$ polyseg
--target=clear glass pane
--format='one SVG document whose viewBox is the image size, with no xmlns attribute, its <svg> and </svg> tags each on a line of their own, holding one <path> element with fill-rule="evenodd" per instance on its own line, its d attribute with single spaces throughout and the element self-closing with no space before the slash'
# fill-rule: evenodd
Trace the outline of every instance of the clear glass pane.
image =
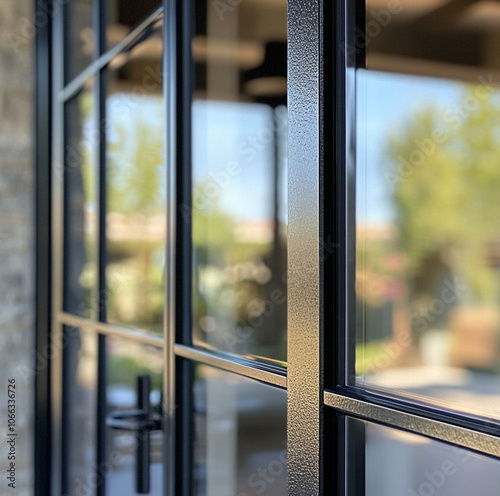
<svg viewBox="0 0 500 496">
<path fill-rule="evenodd" d="M 93 290 L 96 286 L 97 271 L 95 258 L 97 238 L 96 199 L 95 195 L 96 173 L 96 154 L 100 137 L 96 131 L 92 87 L 90 80 L 80 93 L 66 104 L 65 113 L 65 133 L 64 164 L 54 164 L 54 173 L 58 179 L 65 180 L 65 249 L 64 253 L 65 275 L 64 307 L 66 311 L 85 317 L 96 317 L 98 302 Z"/>
<path fill-rule="evenodd" d="M 248 496 L 256 494 L 263 494 L 277 496 L 286 495 L 287 486 L 286 465 L 287 461 L 286 440 L 286 392 L 267 385 L 206 366 L 197 365 L 193 387 L 195 440 L 194 445 L 194 496 Z"/>
<path fill-rule="evenodd" d="M 149 395 L 151 408 L 160 411 L 162 391 L 163 357 L 163 350 L 123 339 L 106 337 L 106 373 L 107 385 L 106 389 L 107 407 L 107 414 L 134 410 L 138 408 L 137 377 L 146 375 L 150 377 L 151 390 Z M 106 440 L 106 459 L 113 467 L 106 474 L 106 493 L 111 495 L 130 496 L 136 496 L 136 478 L 137 434 L 131 431 L 115 429 L 108 426 Z M 150 496 L 159 496 L 163 495 L 162 488 L 163 467 L 162 456 L 163 435 L 161 431 L 155 431 L 150 432 Z"/>
<path fill-rule="evenodd" d="M 193 260 L 193 340 L 195 344 L 234 353 L 253 355 L 286 362 L 287 174 L 286 46 L 286 0 L 271 3 L 243 2 L 233 6 L 197 2 L 196 34 L 192 43 L 192 53 L 196 66 L 195 90 L 192 111 L 192 205 L 181 213 L 192 220 Z"/>
<path fill-rule="evenodd" d="M 348 469 L 358 477 L 354 483 L 357 489 L 349 496 L 434 496 L 493 496 L 497 494 L 500 481 L 500 464 L 499 460 L 402 431 L 366 422 L 349 419 L 348 432 L 352 432 L 348 439 L 351 447 L 348 458 Z"/>
<path fill-rule="evenodd" d="M 493 32 L 500 27 L 500 5 L 492 2 L 454 3 L 367 0 L 366 29 L 353 32 L 353 44 L 345 49 L 351 53 L 367 53 L 356 72 L 356 301 L 357 371 L 358 383 L 412 395 L 416 398 L 431 398 L 448 407 L 499 417 L 500 412 L 500 287 L 499 256 L 500 230 L 498 219 L 500 212 L 500 96 L 497 73 L 500 63 L 497 56 L 500 40 Z"/>
<path fill-rule="evenodd" d="M 96 403 L 97 397 L 97 347 L 98 339 L 96 333 L 71 327 L 65 327 L 64 332 L 65 353 L 64 388 L 65 416 L 63 420 L 63 428 L 66 439 L 67 450 L 64 454 L 66 463 L 64 467 L 67 472 L 68 496 L 80 496 L 82 490 L 94 490 L 96 481 L 96 429 L 97 409 Z"/>
<path fill-rule="evenodd" d="M 164 153 L 163 149 L 165 122 L 162 82 L 161 54 L 156 49 L 156 45 L 162 41 L 162 25 L 158 23 L 147 38 L 127 52 L 121 54 L 112 60 L 108 73 L 106 169 L 107 179 L 107 237 L 106 296 L 108 321 L 161 334 L 163 326 L 165 230 L 166 226 L 165 204 L 166 200 Z"/>
<path fill-rule="evenodd" d="M 58 5 L 67 4 L 66 16 L 64 25 L 65 29 L 65 34 L 67 42 L 65 58 L 66 62 L 66 70 L 65 77 L 68 82 L 74 78 L 88 66 L 92 60 L 95 49 L 95 33 L 93 27 L 92 19 L 94 6 L 94 0 L 71 0 L 68 2 L 62 2 Z"/>
<path fill-rule="evenodd" d="M 162 4 L 161 0 L 142 0 L 139 2 L 131 2 L 128 0 L 107 0 L 107 27 L 106 31 L 107 43 L 107 49 L 109 49 L 124 39 L 126 35 L 144 19 Z M 161 57 L 162 44 L 158 44 L 158 49 Z"/>
</svg>

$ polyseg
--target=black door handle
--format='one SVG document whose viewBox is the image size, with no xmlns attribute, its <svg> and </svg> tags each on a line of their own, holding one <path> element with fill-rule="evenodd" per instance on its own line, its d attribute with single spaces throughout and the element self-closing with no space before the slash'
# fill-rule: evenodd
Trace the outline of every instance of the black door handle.
<svg viewBox="0 0 500 496">
<path fill-rule="evenodd" d="M 137 409 L 135 410 L 113 412 L 107 417 L 106 422 L 107 426 L 116 429 L 125 430 L 135 432 L 137 440 L 136 463 L 136 492 L 139 494 L 148 494 L 150 491 L 150 432 L 156 430 L 162 430 L 161 401 L 159 408 L 152 409 L 149 398 L 151 386 L 149 376 L 145 375 L 137 377 Z"/>
</svg>

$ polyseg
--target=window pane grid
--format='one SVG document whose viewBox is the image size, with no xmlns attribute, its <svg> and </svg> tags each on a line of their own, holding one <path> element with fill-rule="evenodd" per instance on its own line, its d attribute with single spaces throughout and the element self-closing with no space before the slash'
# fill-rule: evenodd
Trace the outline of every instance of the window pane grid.
<svg viewBox="0 0 500 496">
<path fill-rule="evenodd" d="M 64 86 L 56 97 L 61 101 L 66 101 L 72 98 L 80 89 L 88 78 L 98 74 L 100 70 L 106 67 L 113 58 L 129 47 L 147 31 L 150 26 L 163 16 L 163 7 L 160 7 L 149 16 L 139 25 L 134 29 L 120 42 L 91 63 L 81 72 Z"/>
<path fill-rule="evenodd" d="M 356 353 L 355 361 L 348 364 L 354 370 L 348 379 L 350 385 L 385 395 L 395 396 L 466 415 L 499 418 L 498 402 L 500 397 L 500 329 L 497 216 L 498 198 L 494 184 L 500 177 L 496 163 L 498 152 L 497 128 L 499 92 L 497 78 L 484 79 L 484 74 L 494 74 L 499 61 L 485 56 L 486 52 L 497 49 L 496 41 L 479 42 L 468 30 L 457 30 L 447 21 L 436 31 L 428 29 L 444 12 L 430 7 L 427 22 L 418 22 L 416 13 L 408 10 L 403 17 L 395 2 L 378 3 L 368 0 L 360 3 L 361 13 L 353 12 L 346 44 L 346 53 L 361 52 L 363 58 L 345 69 L 354 99 L 345 101 L 346 111 L 352 120 L 355 137 L 349 144 L 354 151 L 347 164 L 356 183 L 351 189 L 356 202 L 349 209 L 349 240 L 356 239 L 355 274 L 349 280 L 348 294 L 351 300 L 348 331 L 351 351 Z M 359 34 L 374 28 L 380 31 L 371 43 L 359 47 Z M 472 12 L 463 11 L 463 23 L 472 22 Z M 381 15 L 390 20 L 386 25 L 377 24 Z M 469 56 L 462 50 L 460 46 L 468 46 Z M 486 34 L 478 27 L 478 36 Z"/>
<path fill-rule="evenodd" d="M 367 49 L 354 43 L 355 36 L 365 32 L 364 10 L 370 6 L 368 0 L 354 7 L 349 1 L 337 7 L 339 35 L 336 42 L 341 59 L 339 66 L 341 70 L 338 100 L 340 107 L 339 131 L 335 132 L 340 144 L 340 162 L 345 164 L 343 182 L 345 193 L 341 192 L 340 213 L 348 212 L 347 218 L 337 217 L 337 233 L 347 232 L 347 236 L 339 234 L 339 239 L 346 239 L 338 267 L 346 276 L 346 281 L 337 283 L 337 287 L 348 296 L 345 313 L 338 327 L 338 349 L 334 355 L 343 368 L 338 378 L 339 387 L 333 391 L 325 391 L 323 403 L 337 413 L 349 415 L 412 432 L 467 448 L 496 457 L 500 457 L 500 445 L 498 437 L 498 424 L 495 418 L 484 417 L 485 412 L 466 410 L 464 406 L 454 409 L 434 398 L 425 398 L 393 390 L 389 392 L 383 388 L 356 379 L 355 366 L 360 364 L 354 357 L 356 346 L 356 317 L 360 320 L 358 340 L 366 340 L 365 315 L 360 312 L 356 315 L 355 273 L 365 262 L 361 255 L 356 262 L 351 259 L 356 250 L 354 239 L 358 241 L 357 249 L 367 251 L 361 243 L 370 241 L 369 236 L 360 239 L 356 226 L 356 210 L 363 206 L 358 196 L 363 196 L 369 189 L 373 190 L 373 173 L 368 177 L 356 177 L 356 162 L 366 155 L 374 160 L 373 153 L 366 153 L 363 141 L 367 140 L 372 128 L 362 129 L 368 116 L 356 114 L 356 105 L 366 104 L 366 87 L 359 87 L 358 69 L 367 74 L 364 58 Z M 453 280 L 448 286 L 445 296 L 457 299 Z M 495 403 L 486 398 L 483 403 L 498 415 Z M 373 214 L 376 202 L 365 205 L 368 215 Z M 327 356 L 325 365 L 333 367 L 334 363 Z M 373 89 L 372 95 L 373 105 L 378 94 Z M 432 301 L 439 311 L 441 301 Z M 389 91 L 387 101 L 395 97 L 393 93 Z M 391 113 L 386 104 L 384 113 Z M 363 12 L 354 12 L 359 6 Z M 360 179 L 365 180 L 366 184 L 360 184 Z M 364 92 L 361 98 L 357 92 Z M 373 312 L 369 317 L 374 321 Z M 398 262 L 388 258 L 388 262 Z M 375 333 L 372 325 L 372 338 Z M 345 26 L 347 33 L 342 33 Z"/>
<path fill-rule="evenodd" d="M 84 326 L 102 334 L 121 336 L 133 340 L 162 347 L 164 344 L 163 338 L 140 331 L 103 322 L 99 322 L 86 319 L 66 313 L 60 313 L 58 316 L 58 321 L 70 325 L 75 325 Z"/>
<path fill-rule="evenodd" d="M 486 494 L 495 494 L 498 486 L 498 459 L 430 438 L 423 437 L 406 431 L 385 426 L 368 421 L 363 421 L 347 416 L 339 433 L 347 437 L 347 468 L 345 480 L 350 494 L 369 496 L 383 494 L 387 496 L 406 494 L 414 496 L 430 496 L 436 494 L 443 496 Z"/>
<path fill-rule="evenodd" d="M 275 367 L 266 367 L 261 363 L 256 362 L 254 363 L 242 357 L 231 356 L 223 353 L 214 352 L 210 352 L 200 349 L 192 348 L 181 345 L 175 345 L 175 352 L 176 356 L 198 361 L 202 363 L 214 366 L 237 374 L 256 379 L 263 382 L 283 388 L 286 388 L 286 371 Z"/>
<path fill-rule="evenodd" d="M 500 457 L 500 444 L 496 436 L 468 428 L 461 427 L 448 422 L 440 421 L 425 417 L 420 414 L 416 415 L 339 394 L 327 391 L 324 396 L 325 405 L 334 408 L 337 412 L 353 415 L 363 419 L 398 428 L 474 450 L 489 455 Z"/>
<path fill-rule="evenodd" d="M 213 353 L 206 350 L 193 348 L 177 344 L 175 348 L 175 356 L 191 359 L 245 376 L 259 380 L 263 382 L 286 389 L 286 369 L 249 360 L 242 357 L 237 357 L 221 353 Z M 63 312 L 58 315 L 58 323 L 75 326 L 104 335 L 115 336 L 163 348 L 164 344 L 163 338 L 117 325 L 94 321 Z"/>
</svg>

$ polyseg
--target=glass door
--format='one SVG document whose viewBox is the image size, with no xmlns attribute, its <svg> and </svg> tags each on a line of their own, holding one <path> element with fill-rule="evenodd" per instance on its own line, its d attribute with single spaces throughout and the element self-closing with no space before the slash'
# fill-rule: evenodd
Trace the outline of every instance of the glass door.
<svg viewBox="0 0 500 496">
<path fill-rule="evenodd" d="M 72 0 L 56 13 L 53 24 L 53 289 L 53 317 L 52 336 L 60 351 L 52 360 L 52 493 L 68 495 L 173 495 L 225 496 L 287 493 L 287 151 L 287 1 L 232 4 L 205 2 L 137 2 L 121 0 Z"/>
<path fill-rule="evenodd" d="M 497 32 L 499 14 L 496 2 L 381 0 L 344 1 L 224 0 L 190 1 L 72 0 L 53 12 L 50 71 L 52 75 L 51 142 L 52 185 L 51 350 L 51 492 L 54 496 L 164 494 L 169 496 L 340 495 L 492 495 L 498 493 L 500 340 L 497 202 L 499 123 Z"/>
<path fill-rule="evenodd" d="M 176 158 L 172 181 L 176 196 L 176 250 L 174 259 L 176 327 L 170 345 L 170 375 L 176 379 L 171 391 L 177 446 L 173 493 L 197 496 L 249 496 L 255 494 L 287 495 L 287 405 L 286 382 L 287 342 L 287 2 L 197 2 L 184 2 L 178 11 L 177 52 L 179 59 L 177 70 Z"/>
<path fill-rule="evenodd" d="M 89 494 L 108 495 L 163 494 L 163 434 L 165 281 L 167 196 L 166 191 L 166 111 L 163 70 L 164 10 L 158 1 L 142 2 L 132 9 L 128 2 L 75 0 L 54 12 L 53 69 L 54 97 L 53 106 L 53 341 L 59 348 L 53 359 L 53 494 Z"/>
</svg>

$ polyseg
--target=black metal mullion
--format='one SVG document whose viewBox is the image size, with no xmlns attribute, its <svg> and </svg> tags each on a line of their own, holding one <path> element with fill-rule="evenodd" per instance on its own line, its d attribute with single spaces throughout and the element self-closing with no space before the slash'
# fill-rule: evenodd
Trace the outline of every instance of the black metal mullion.
<svg viewBox="0 0 500 496">
<path fill-rule="evenodd" d="M 69 453 L 71 448 L 70 443 L 71 428 L 69 418 L 70 401 L 69 400 L 69 386 L 70 388 L 69 371 L 70 366 L 69 359 L 69 350 L 65 350 L 62 355 L 62 372 L 61 383 L 62 387 L 61 416 L 62 420 L 60 425 L 61 431 L 61 488 L 62 494 L 69 494 L 70 490 L 69 471 L 69 464 L 63 462 L 65 454 Z M 63 336 L 65 333 L 65 326 L 60 326 Z"/>
<path fill-rule="evenodd" d="M 179 442 L 176 431 L 182 425 L 177 407 L 178 387 L 176 363 L 174 348 L 181 313 L 177 313 L 177 299 L 182 293 L 177 294 L 177 274 L 179 269 L 176 262 L 178 254 L 177 239 L 177 214 L 176 210 L 177 200 L 177 127 L 178 111 L 177 62 L 178 12 L 182 10 L 175 0 L 163 0 L 164 13 L 163 44 L 163 86 L 165 117 L 164 152 L 164 165 L 166 169 L 166 230 L 164 296 L 164 342 L 163 409 L 163 472 L 163 491 L 166 496 L 176 496 L 180 494 L 177 489 L 180 482 L 177 470 L 182 465 L 182 461 L 177 459 L 177 449 Z"/>
<path fill-rule="evenodd" d="M 97 384 L 97 424 L 96 461 L 97 479 L 99 483 L 97 490 L 97 496 L 105 496 L 105 478 L 99 474 L 99 467 L 102 467 L 106 457 L 106 419 L 107 409 L 106 388 L 107 384 L 106 375 L 106 334 L 98 333 L 98 358 L 97 375 L 98 379 Z M 98 299 L 99 303 L 98 308 L 98 317 L 100 322 L 105 319 L 105 296 L 106 292 L 101 289 L 105 286 L 102 267 L 105 263 L 101 255 L 98 259 L 98 269 L 99 288 Z M 99 227 L 100 232 L 98 245 L 100 254 L 104 253 L 101 245 L 105 244 L 105 238 L 102 242 L 104 227 Z M 101 208 L 99 208 L 99 226 L 105 226 L 102 220 L 103 214 Z M 102 162 L 99 167 L 100 170 L 105 168 Z M 102 203 L 102 192 L 99 196 L 100 203 Z M 100 172 L 101 179 L 104 174 Z"/>
<path fill-rule="evenodd" d="M 323 20 L 320 24 L 319 44 L 321 52 L 321 71 L 323 78 L 320 83 L 320 105 L 322 105 L 320 126 L 323 139 L 321 145 L 322 155 L 320 163 L 322 168 L 320 199 L 320 256 L 322 284 L 322 321 L 320 337 L 320 360 L 322 365 L 323 385 L 319 384 L 320 389 L 343 381 L 342 371 L 344 362 L 345 310 L 343 284 L 343 251 L 339 240 L 344 239 L 342 231 L 342 221 L 345 210 L 342 194 L 339 194 L 338 185 L 342 184 L 343 162 L 340 150 L 344 147 L 343 128 L 339 126 L 339 111 L 344 105 L 339 99 L 344 91 L 343 85 L 339 85 L 339 58 L 335 41 L 342 33 L 341 21 L 342 17 L 341 2 L 324 2 L 322 14 Z M 333 494 L 342 495 L 345 459 L 342 450 L 346 445 L 345 433 L 338 415 L 323 405 L 322 442 L 325 446 L 320 461 L 321 487 L 322 494 Z"/>
<path fill-rule="evenodd" d="M 256 362 L 252 362 L 244 357 L 240 357 L 220 352 L 214 352 L 182 345 L 175 345 L 175 352 L 176 356 L 215 367 L 232 373 L 260 381 L 261 382 L 286 389 L 287 385 L 287 377 L 284 369 L 277 367 Z"/>
<path fill-rule="evenodd" d="M 97 203 L 97 238 L 95 258 L 97 269 L 96 293 L 97 309 L 95 317 L 99 322 L 106 322 L 106 281 L 105 277 L 106 259 L 106 130 L 106 84 L 104 71 L 99 68 L 95 78 L 95 111 L 94 116 L 99 138 L 97 153 L 96 193 Z M 106 475 L 99 470 L 105 465 L 107 454 L 106 439 L 107 429 L 106 425 L 107 405 L 106 390 L 107 386 L 106 367 L 106 336 L 100 333 L 96 336 L 98 341 L 97 364 L 96 456 L 95 475 L 97 482 L 96 496 L 106 496 Z M 96 38 L 94 60 L 99 61 L 106 45 L 106 0 L 94 0 L 93 25 Z"/>
<path fill-rule="evenodd" d="M 191 45 L 194 34 L 195 12 L 193 1 L 178 1 L 178 16 L 177 23 L 180 28 L 177 34 L 177 43 L 178 49 L 174 55 L 177 59 L 177 68 L 176 81 L 177 93 L 176 104 L 177 108 L 176 123 L 176 142 L 177 158 L 176 162 L 177 176 L 177 202 L 176 206 L 177 232 L 177 259 L 180 275 L 177 280 L 177 312 L 182 320 L 176 331 L 176 343 L 188 345 L 192 345 L 192 239 L 191 235 L 192 227 L 192 160 L 192 110 L 191 110 L 194 86 L 194 63 L 191 52 Z"/>
<path fill-rule="evenodd" d="M 106 240 L 106 211 L 107 207 L 106 200 L 107 194 L 106 171 L 106 121 L 107 117 L 106 110 L 106 74 L 103 69 L 96 74 L 95 83 L 95 125 L 98 131 L 99 140 L 97 154 L 96 189 L 97 207 L 97 238 L 95 258 L 97 267 L 96 295 L 98 304 L 95 317 L 99 323 L 106 323 L 106 278 L 105 274 L 106 268 L 106 255 L 107 251 Z M 101 10 L 104 10 L 105 0 L 95 0 L 97 7 L 97 23 L 106 21 L 101 17 Z M 99 46 L 106 41 L 101 40 L 96 44 Z"/>
<path fill-rule="evenodd" d="M 190 496 L 193 492 L 193 452 L 194 446 L 193 393 L 194 363 L 177 356 L 175 350 L 176 344 L 192 345 L 192 263 L 191 168 L 191 149 L 192 145 L 191 132 L 192 118 L 191 111 L 194 76 L 194 63 L 192 59 L 191 46 L 195 23 L 195 1 L 170 0 L 170 4 L 176 5 L 175 19 L 178 27 L 173 44 L 173 37 L 169 40 L 172 45 L 166 45 L 166 50 L 174 61 L 175 74 L 171 74 L 168 84 L 175 84 L 176 92 L 170 95 L 170 104 L 175 111 L 171 116 L 171 131 L 170 138 L 175 144 L 176 153 L 169 166 L 176 170 L 175 181 L 176 195 L 175 202 L 171 202 L 176 230 L 176 248 L 175 301 L 176 323 L 172 330 L 170 360 L 174 361 L 170 371 L 175 374 L 175 393 L 171 394 L 170 401 L 175 401 L 176 409 L 175 436 L 175 478 L 174 495 Z"/>
<path fill-rule="evenodd" d="M 415 413 L 395 409 L 352 397 L 330 392 L 325 392 L 325 403 L 340 413 L 371 422 L 414 433 L 418 435 L 438 440 L 443 442 L 473 450 L 485 455 L 500 457 L 500 445 L 498 441 L 498 433 L 484 433 L 476 429 L 459 426 L 451 423 L 447 420 L 442 421 L 422 415 L 422 410 L 417 408 Z"/>
<path fill-rule="evenodd" d="M 106 34 L 108 17 L 107 15 L 108 11 L 107 7 L 108 2 L 105 0 L 94 0 L 95 4 L 94 7 L 97 14 L 97 19 L 94 20 L 94 23 L 96 35 L 96 61 L 100 60 L 102 56 L 105 54 L 107 46 L 107 39 Z"/>
<path fill-rule="evenodd" d="M 340 424 L 339 435 L 345 440 L 342 446 L 345 460 L 344 467 L 344 477 L 339 479 L 339 486 L 344 486 L 345 496 L 366 495 L 366 426 L 365 422 L 342 415 Z M 339 494 L 344 494 L 340 491 Z"/>
<path fill-rule="evenodd" d="M 348 0 L 339 0 L 331 5 L 331 12 L 325 17 L 325 25 L 328 21 L 333 29 L 325 30 L 322 41 L 325 48 L 324 68 L 325 74 L 324 103 L 325 107 L 324 132 L 333 142 L 333 148 L 325 158 L 324 187 L 325 230 L 323 240 L 324 245 L 323 249 L 325 278 L 325 298 L 330 298 L 334 305 L 325 305 L 324 355 L 325 387 L 335 387 L 340 384 L 347 384 L 354 365 L 354 351 L 350 345 L 349 329 L 353 313 L 352 304 L 349 292 L 349 286 L 353 271 L 351 260 L 354 251 L 349 240 L 349 201 L 351 197 L 347 185 L 350 172 L 347 167 L 351 151 L 347 141 L 349 134 L 348 130 L 346 78 L 349 62 L 346 58 L 345 43 L 349 26 L 347 16 Z M 340 496 L 351 496 L 365 492 L 356 492 L 356 485 L 361 483 L 352 481 L 353 467 L 357 453 L 353 453 L 348 435 L 348 426 L 346 417 L 325 407 L 324 443 L 330 449 L 325 449 L 324 458 L 325 467 L 323 481 L 325 494 L 336 494 Z M 364 472 L 360 471 L 360 475 L 363 479 L 364 487 Z M 365 450 L 364 444 L 359 450 Z M 325 47 L 330 47 L 330 53 Z"/>
<path fill-rule="evenodd" d="M 106 66 L 117 55 L 126 50 L 129 46 L 134 44 L 137 40 L 141 38 L 150 25 L 157 21 L 163 13 L 163 8 L 158 8 L 132 31 L 121 41 L 110 50 L 106 51 L 105 44 L 105 26 L 99 29 L 104 41 L 99 41 L 97 45 L 104 43 L 101 47 L 103 53 L 97 56 L 95 60 L 85 69 L 73 79 L 67 83 L 61 91 L 56 96 L 64 101 L 71 99 L 81 88 L 89 78 L 93 76 Z M 106 11 L 104 5 L 104 10 L 100 19 L 106 19 Z"/>
<path fill-rule="evenodd" d="M 324 152 L 322 145 L 324 139 L 322 126 L 324 109 L 322 100 L 323 66 L 321 40 L 323 29 L 323 1 L 288 0 L 288 92 L 289 126 L 288 131 L 289 159 L 288 296 L 288 371 L 287 382 L 288 404 L 287 434 L 288 460 L 288 496 L 318 496 L 323 493 L 322 483 L 323 473 L 322 463 L 324 426 L 322 389 L 324 380 L 322 357 L 323 307 L 322 300 L 323 284 L 321 242 L 323 214 L 322 209 L 323 164 Z"/>
<path fill-rule="evenodd" d="M 51 329 L 51 183 L 51 128 L 52 124 L 51 115 L 52 96 L 51 57 L 51 23 L 42 23 L 36 30 L 35 63 L 36 84 L 35 91 L 35 121 L 36 131 L 35 154 L 35 237 L 36 241 L 35 264 L 35 284 L 36 288 L 35 303 L 35 323 L 37 356 L 49 349 Z M 50 367 L 45 367 L 37 371 L 35 378 L 35 404 L 34 491 L 36 496 L 49 495 L 51 490 L 51 470 L 50 459 L 45 453 L 50 452 L 51 442 L 50 420 L 51 416 L 50 400 L 51 396 L 50 380 L 51 382 Z M 36 0 L 35 14 L 49 11 L 51 4 L 50 0 Z"/>
<path fill-rule="evenodd" d="M 325 397 L 328 398 L 332 395 L 360 402 L 364 402 L 373 405 L 374 410 L 378 407 L 384 408 L 410 416 L 416 416 L 449 425 L 452 428 L 474 430 L 480 434 L 484 434 L 498 436 L 499 428 L 499 423 L 497 419 L 475 416 L 463 412 L 447 410 L 435 405 L 416 402 L 412 399 L 396 396 L 393 392 L 385 391 L 384 393 L 371 391 L 365 389 L 349 387 L 349 388 L 340 387 L 335 389 L 325 391 Z"/>
<path fill-rule="evenodd" d="M 335 130 L 332 135 L 335 142 L 334 175 L 331 186 L 334 192 L 334 200 L 330 203 L 335 216 L 332 220 L 335 243 L 332 247 L 335 261 L 331 272 L 335 282 L 333 289 L 336 304 L 335 333 L 335 337 L 330 349 L 337 358 L 337 362 L 333 368 L 331 380 L 327 383 L 327 387 L 334 387 L 340 384 L 348 384 L 352 355 L 349 344 L 348 334 L 352 316 L 351 301 L 349 293 L 349 282 L 352 275 L 352 267 L 349 261 L 349 255 L 352 250 L 348 237 L 348 219 L 349 211 L 347 202 L 349 197 L 346 185 L 349 172 L 347 168 L 349 153 L 347 142 L 346 74 L 347 64 L 343 47 L 346 39 L 346 1 L 340 1 L 335 3 L 335 37 L 332 41 L 333 51 L 331 62 L 334 67 L 334 78 L 332 82 L 334 97 L 334 122 Z"/>
<path fill-rule="evenodd" d="M 164 342 L 161 337 L 141 331 L 124 327 L 114 324 L 92 320 L 64 312 L 55 316 L 55 319 L 62 324 L 88 329 L 100 334 L 114 336 L 142 343 L 146 345 L 151 345 L 156 347 L 163 348 Z"/>
<path fill-rule="evenodd" d="M 49 202 L 50 236 L 46 242 L 51 251 L 50 263 L 44 267 L 50 272 L 47 281 L 49 289 L 45 294 L 49 295 L 46 311 L 50 312 L 51 320 L 49 342 L 55 343 L 62 339 L 63 327 L 54 319 L 54 315 L 63 308 L 63 298 L 64 268 L 63 264 L 64 242 L 63 234 L 64 212 L 64 165 L 58 170 L 52 167 L 52 163 L 61 165 L 65 163 L 64 150 L 64 105 L 56 97 L 57 93 L 64 85 L 64 59 L 65 55 L 64 30 L 64 22 L 67 15 L 68 5 L 64 4 L 57 9 L 56 4 L 52 4 L 53 8 L 50 26 L 52 31 L 49 45 L 44 48 L 50 52 L 49 60 L 45 61 L 42 55 L 41 64 L 45 63 L 51 77 L 50 89 L 46 89 L 51 104 L 49 108 L 50 116 L 46 129 L 37 129 L 37 138 L 49 143 L 45 133 L 50 133 L 50 151 L 48 158 L 50 162 L 45 178 L 52 186 L 45 199 Z M 43 495 L 48 494 L 55 496 L 62 493 L 67 480 L 67 468 L 63 461 L 63 455 L 66 442 L 64 428 L 64 421 L 67 416 L 63 387 L 64 353 L 58 353 L 51 361 L 47 370 L 50 374 L 50 395 L 49 416 L 47 420 L 51 435 L 49 445 L 40 447 L 41 453 L 35 452 L 38 458 L 48 458 L 50 493 L 41 492 Z M 37 245 L 37 256 L 40 249 L 48 249 Z M 37 299 L 40 295 L 40 289 L 37 285 Z M 41 413 L 37 406 L 36 412 L 37 418 Z M 47 100 L 47 94 L 41 97 Z M 40 159 L 39 150 L 36 159 Z"/>
<path fill-rule="evenodd" d="M 176 460 L 175 475 L 176 479 L 175 484 L 175 494 L 182 496 L 191 496 L 193 493 L 193 461 L 194 439 L 194 420 L 193 416 L 194 406 L 193 389 L 192 387 L 194 379 L 194 362 L 176 356 L 176 380 L 177 404 L 178 406 L 176 420 L 176 439 L 175 454 Z"/>
</svg>

